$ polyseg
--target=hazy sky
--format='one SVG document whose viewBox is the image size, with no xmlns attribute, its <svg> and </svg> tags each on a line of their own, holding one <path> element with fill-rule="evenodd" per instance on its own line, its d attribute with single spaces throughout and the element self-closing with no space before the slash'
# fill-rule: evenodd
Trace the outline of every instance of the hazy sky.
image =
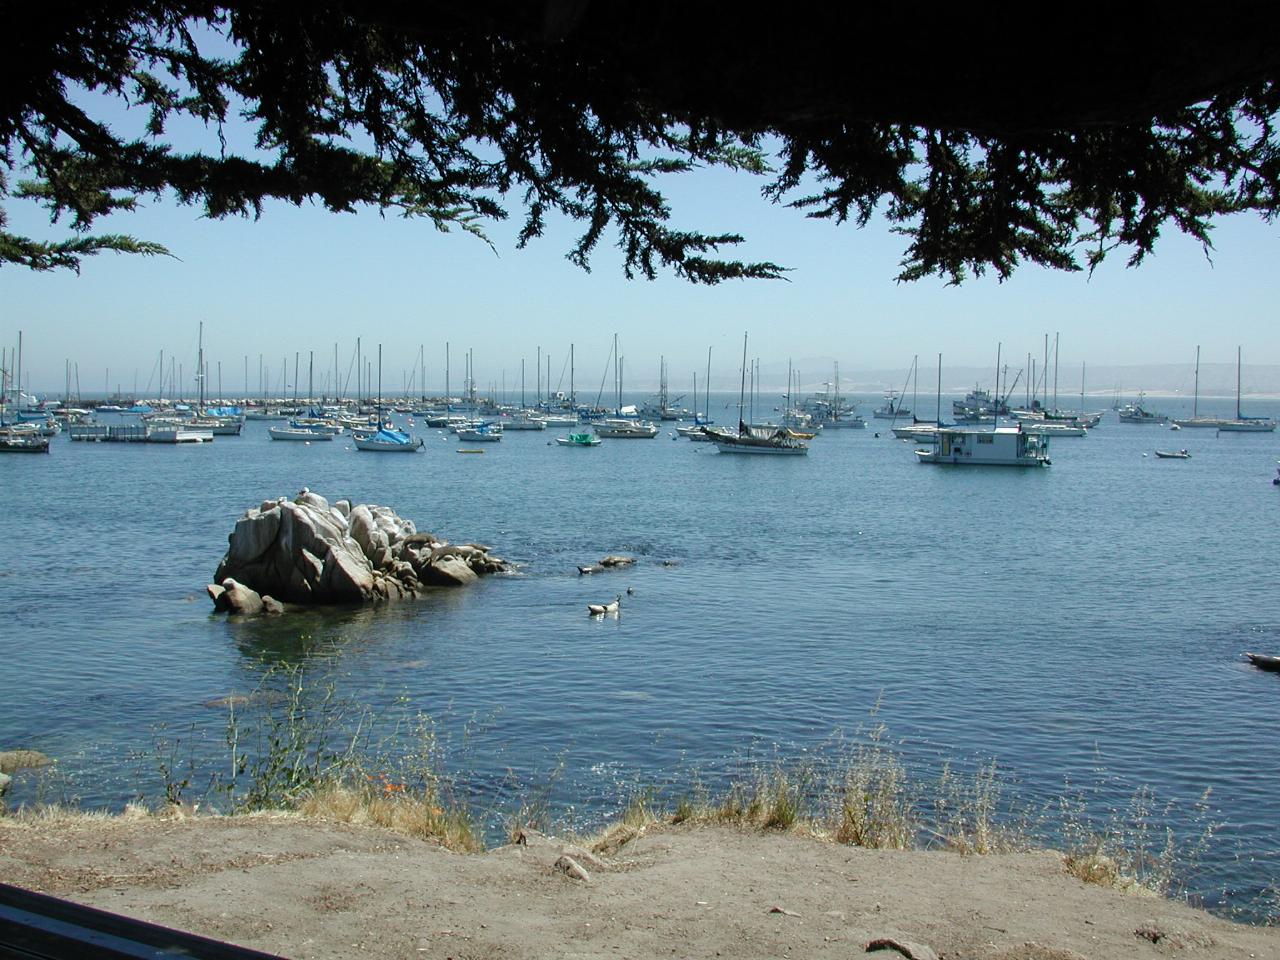
<svg viewBox="0 0 1280 960">
<path fill-rule="evenodd" d="M 11 348 L 24 332 L 24 364 L 34 388 L 62 392 L 65 360 L 78 364 L 82 391 L 102 391 L 109 368 L 111 389 L 145 387 L 162 349 L 194 372 L 198 322 L 204 320 L 206 356 L 222 365 L 226 391 L 243 389 L 245 356 L 256 392 L 259 353 L 277 381 L 282 360 L 315 350 L 318 369 L 332 370 L 335 342 L 345 372 L 359 335 L 369 356 L 383 343 L 384 386 L 397 390 L 425 344 L 428 386 L 442 385 L 445 341 L 452 345 L 454 390 L 462 379 L 462 353 L 474 348 L 476 380 L 518 388 L 522 357 L 531 393 L 536 347 L 550 354 L 557 381 L 572 341 L 576 346 L 578 391 L 593 394 L 604 373 L 613 333 L 618 332 L 630 384 L 656 381 L 660 355 L 668 359 L 672 382 L 685 391 L 694 371 L 702 378 L 708 345 L 714 346 L 713 378 L 736 383 L 742 333 L 750 332 L 750 354 L 775 368 L 794 358 L 812 385 L 828 377 L 831 359 L 845 371 L 907 369 L 914 353 L 930 369 L 941 351 L 948 366 L 993 366 L 997 341 L 1015 366 L 1041 350 L 1043 333 L 1060 331 L 1063 369 L 1106 364 L 1191 363 L 1199 343 L 1205 362 L 1234 362 L 1237 343 L 1243 345 L 1246 363 L 1280 363 L 1280 334 L 1273 317 L 1280 300 L 1280 227 L 1242 216 L 1217 222 L 1211 264 L 1197 245 L 1169 228 L 1144 266 L 1129 270 L 1122 250 L 1090 277 L 1022 266 L 1003 285 L 989 275 L 954 288 L 935 278 L 902 285 L 894 281 L 906 242 L 878 222 L 863 230 L 812 220 L 759 198 L 760 180 L 717 170 L 668 179 L 675 226 L 745 234 L 747 241 L 729 257 L 772 260 L 792 268 L 788 281 L 743 281 L 702 288 L 666 275 L 653 282 L 623 279 L 619 252 L 602 242 L 588 274 L 563 259 L 576 233 L 562 222 L 524 252 L 513 248 L 521 211 L 512 203 L 509 222 L 487 227 L 498 252 L 463 232 L 439 233 L 428 223 L 376 214 L 334 215 L 316 208 L 271 204 L 260 220 L 201 220 L 198 209 L 165 202 L 98 222 L 96 232 L 124 232 L 165 244 L 179 259 L 104 254 L 86 261 L 81 275 L 0 268 L 0 342 Z M 11 231 L 59 238 L 42 211 L 30 203 L 8 202 Z"/>
</svg>

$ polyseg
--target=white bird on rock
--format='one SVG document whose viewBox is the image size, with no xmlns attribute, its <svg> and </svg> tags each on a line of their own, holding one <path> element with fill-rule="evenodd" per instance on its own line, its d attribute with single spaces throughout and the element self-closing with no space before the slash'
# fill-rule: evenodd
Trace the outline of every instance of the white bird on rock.
<svg viewBox="0 0 1280 960">
<path fill-rule="evenodd" d="M 587 604 L 589 615 L 596 616 L 618 613 L 622 594 L 618 594 L 614 601 L 604 604 Z"/>
</svg>

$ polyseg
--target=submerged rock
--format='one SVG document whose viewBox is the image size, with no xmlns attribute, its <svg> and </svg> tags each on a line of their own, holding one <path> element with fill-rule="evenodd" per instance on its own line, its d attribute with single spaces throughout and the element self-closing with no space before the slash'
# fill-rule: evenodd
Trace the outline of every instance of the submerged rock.
<svg viewBox="0 0 1280 960">
<path fill-rule="evenodd" d="M 0 773 L 8 774 L 20 769 L 46 767 L 54 762 L 48 757 L 36 750 L 18 749 L 16 750 L 0 751 Z"/>
<path fill-rule="evenodd" d="M 229 547 L 208 590 L 216 610 L 250 615 L 282 612 L 284 603 L 306 604 L 359 603 L 419 596 L 427 585 L 455 586 L 473 582 L 481 575 L 507 570 L 509 565 L 479 544 L 450 545 L 427 533 L 418 532 L 413 522 L 400 517 L 388 507 L 338 501 L 332 505 L 322 496 L 305 489 L 293 500 L 264 501 L 241 516 L 229 538 Z"/>
</svg>

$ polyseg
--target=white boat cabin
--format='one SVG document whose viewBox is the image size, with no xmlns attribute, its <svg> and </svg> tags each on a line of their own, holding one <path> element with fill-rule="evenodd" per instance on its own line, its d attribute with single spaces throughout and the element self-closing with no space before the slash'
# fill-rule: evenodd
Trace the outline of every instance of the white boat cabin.
<svg viewBox="0 0 1280 960">
<path fill-rule="evenodd" d="M 943 428 L 936 431 L 938 439 L 935 446 L 927 450 L 915 450 L 919 462 L 964 465 L 1049 466 L 1048 448 L 1049 436 L 1028 433 L 1015 426 L 986 430 L 955 428 Z"/>
</svg>

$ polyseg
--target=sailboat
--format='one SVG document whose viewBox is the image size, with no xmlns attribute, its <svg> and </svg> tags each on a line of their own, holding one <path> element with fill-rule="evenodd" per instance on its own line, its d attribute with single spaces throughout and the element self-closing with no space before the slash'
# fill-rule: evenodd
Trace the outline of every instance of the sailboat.
<svg viewBox="0 0 1280 960">
<path fill-rule="evenodd" d="M 1173 425 L 1182 428 L 1221 428 L 1223 424 L 1231 422 L 1229 418 L 1213 417 L 1201 417 L 1198 413 L 1198 391 L 1200 360 L 1200 346 L 1197 346 L 1195 371 L 1193 409 L 1193 414 L 1191 418 L 1177 419 L 1172 420 Z"/>
<path fill-rule="evenodd" d="M 1241 351 L 1238 346 L 1237 359 L 1236 415 L 1234 420 L 1225 421 L 1218 425 L 1219 432 L 1272 432 L 1276 430 L 1277 424 L 1274 419 L 1265 417 L 1249 417 L 1241 415 Z"/>
<path fill-rule="evenodd" d="M 657 425 L 647 420 L 633 419 L 624 414 L 634 413 L 634 408 L 625 408 L 622 403 L 622 358 L 617 352 L 617 337 L 615 333 L 613 353 L 615 358 L 614 365 L 617 404 L 615 417 L 602 419 L 595 424 L 595 434 L 601 438 L 624 439 L 653 439 L 660 433 Z"/>
<path fill-rule="evenodd" d="M 809 450 L 808 444 L 794 437 L 788 430 L 770 426 L 753 426 L 746 423 L 744 416 L 747 355 L 747 337 L 745 333 L 739 408 L 739 423 L 737 433 L 705 427 L 703 429 L 709 440 L 714 443 L 720 453 L 780 455 L 806 455 Z"/>
<path fill-rule="evenodd" d="M 358 451 L 380 452 L 411 453 L 424 449 L 425 445 L 423 440 L 414 438 L 411 434 L 396 428 L 388 422 L 383 422 L 383 412 L 381 388 L 382 364 L 382 349 L 379 343 L 378 358 L 378 382 L 377 413 L 379 427 L 375 433 L 353 432 L 353 441 Z"/>
</svg>

